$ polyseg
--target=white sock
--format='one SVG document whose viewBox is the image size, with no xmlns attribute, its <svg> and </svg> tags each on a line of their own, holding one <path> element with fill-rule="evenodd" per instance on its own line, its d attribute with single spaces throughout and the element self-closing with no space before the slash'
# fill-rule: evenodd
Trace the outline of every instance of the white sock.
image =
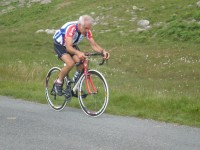
<svg viewBox="0 0 200 150">
<path fill-rule="evenodd" d="M 61 82 L 59 78 L 58 77 L 57 82 L 61 84 L 62 82 L 62 80 Z"/>
</svg>

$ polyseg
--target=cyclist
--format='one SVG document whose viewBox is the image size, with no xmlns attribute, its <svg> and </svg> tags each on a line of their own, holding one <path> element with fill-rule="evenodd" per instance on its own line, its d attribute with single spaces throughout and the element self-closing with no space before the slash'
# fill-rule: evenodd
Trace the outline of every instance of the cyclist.
<svg viewBox="0 0 200 150">
<path fill-rule="evenodd" d="M 85 53 L 81 52 L 77 45 L 78 45 L 81 40 L 85 37 L 86 37 L 90 44 L 93 50 L 97 52 L 103 53 L 104 57 L 104 59 L 109 59 L 110 55 L 107 51 L 97 44 L 93 38 L 91 30 L 92 25 L 94 21 L 92 17 L 87 15 L 84 15 L 79 17 L 78 21 L 67 22 L 66 24 L 65 24 L 55 33 L 53 37 L 54 41 L 54 49 L 58 56 L 66 65 L 60 71 L 58 79 L 56 79 L 55 84 L 55 90 L 57 95 L 61 96 L 62 94 L 62 89 L 64 77 L 68 74 L 74 65 L 81 60 L 86 58 Z M 83 68 L 83 65 L 79 65 L 81 66 L 77 67 L 77 71 L 81 72 Z"/>
</svg>

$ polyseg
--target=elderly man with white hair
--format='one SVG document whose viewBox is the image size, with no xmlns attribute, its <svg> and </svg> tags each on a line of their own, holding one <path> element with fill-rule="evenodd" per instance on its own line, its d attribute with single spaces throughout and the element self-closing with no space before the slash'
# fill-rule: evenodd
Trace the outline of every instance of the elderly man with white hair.
<svg viewBox="0 0 200 150">
<path fill-rule="evenodd" d="M 95 42 L 92 35 L 91 28 L 94 21 L 92 17 L 87 15 L 82 15 L 84 16 L 80 16 L 79 20 L 77 21 L 68 22 L 65 24 L 55 33 L 53 37 L 54 41 L 54 49 L 58 56 L 66 65 L 61 70 L 58 79 L 55 80 L 55 89 L 56 93 L 60 96 L 62 95 L 62 89 L 64 77 L 68 74 L 75 64 L 75 63 L 80 62 L 80 60 L 85 58 L 86 57 L 84 53 L 80 51 L 80 50 L 77 45 L 78 45 L 81 40 L 85 37 L 86 37 L 90 44 L 93 50 L 97 52 L 103 53 L 104 57 L 104 59 L 109 59 L 110 55 L 109 53 Z M 76 74 L 82 71 L 83 67 L 83 66 L 80 65 L 77 69 L 77 70 Z"/>
</svg>

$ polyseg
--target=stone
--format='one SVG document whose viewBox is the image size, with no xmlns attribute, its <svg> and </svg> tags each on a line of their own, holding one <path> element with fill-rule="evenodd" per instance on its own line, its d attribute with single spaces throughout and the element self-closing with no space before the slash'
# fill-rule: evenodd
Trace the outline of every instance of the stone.
<svg viewBox="0 0 200 150">
<path fill-rule="evenodd" d="M 48 34 L 54 34 L 56 31 L 57 30 L 51 29 L 47 29 L 44 31 Z"/>
<path fill-rule="evenodd" d="M 133 6 L 132 8 L 133 10 L 137 10 L 140 9 L 136 6 Z"/>
<path fill-rule="evenodd" d="M 41 29 L 39 30 L 37 30 L 36 33 L 42 33 L 53 34 L 58 30 L 54 29 L 44 29 L 46 30 Z"/>
<path fill-rule="evenodd" d="M 42 4 L 46 4 L 51 3 L 51 0 L 42 0 L 41 3 Z"/>
<path fill-rule="evenodd" d="M 139 20 L 138 22 L 138 26 L 140 27 L 147 28 L 145 27 L 149 26 L 150 22 L 147 20 Z"/>
<path fill-rule="evenodd" d="M 197 5 L 200 9 L 200 1 L 199 2 L 198 0 Z"/>
</svg>

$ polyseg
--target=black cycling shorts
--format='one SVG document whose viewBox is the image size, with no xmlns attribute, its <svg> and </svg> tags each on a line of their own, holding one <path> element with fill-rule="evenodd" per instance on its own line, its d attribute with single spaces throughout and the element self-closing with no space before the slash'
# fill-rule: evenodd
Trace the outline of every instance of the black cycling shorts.
<svg viewBox="0 0 200 150">
<path fill-rule="evenodd" d="M 60 58 L 65 54 L 70 54 L 72 56 L 74 55 L 72 54 L 71 54 L 68 52 L 65 46 L 62 45 L 56 41 L 54 41 L 54 50 L 58 56 L 58 58 Z M 73 49 L 74 48 L 80 51 L 79 47 L 77 45 L 73 45 Z"/>
</svg>

